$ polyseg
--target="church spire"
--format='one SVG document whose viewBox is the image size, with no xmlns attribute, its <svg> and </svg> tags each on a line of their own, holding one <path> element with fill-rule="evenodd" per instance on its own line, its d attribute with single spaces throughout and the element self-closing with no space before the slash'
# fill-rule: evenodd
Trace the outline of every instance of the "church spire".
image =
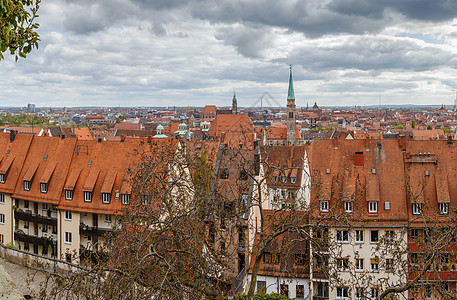
<svg viewBox="0 0 457 300">
<path fill-rule="evenodd" d="M 295 99 L 293 84 L 292 73 L 292 65 L 290 65 L 290 72 L 289 83 L 288 94 L 287 99 Z"/>
<path fill-rule="evenodd" d="M 234 90 L 233 92 L 232 107 L 232 114 L 237 114 L 237 103 L 236 94 Z"/>
<path fill-rule="evenodd" d="M 295 98 L 293 86 L 292 73 L 292 67 L 290 64 L 290 70 L 289 85 L 287 101 L 287 144 L 290 145 L 295 145 L 297 141 L 296 140 L 296 111 Z"/>
</svg>

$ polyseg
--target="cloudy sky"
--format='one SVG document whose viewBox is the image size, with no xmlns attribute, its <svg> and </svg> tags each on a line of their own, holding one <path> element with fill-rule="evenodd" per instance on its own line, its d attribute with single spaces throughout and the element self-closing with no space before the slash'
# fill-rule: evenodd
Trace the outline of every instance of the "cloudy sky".
<svg viewBox="0 0 457 300">
<path fill-rule="evenodd" d="M 299 107 L 316 102 L 321 106 L 348 105 L 428 104 L 453 104 L 457 87 L 457 1 L 451 0 L 181 0 L 42 0 L 39 17 L 41 41 L 39 49 L 16 63 L 11 56 L 0 62 L 0 105 L 25 106 L 28 102 L 43 106 L 200 106 L 207 104 L 230 105 L 233 91 L 236 91 L 240 106 L 250 107 L 267 91 L 281 104 L 286 104 L 289 64 L 293 65 L 296 102 Z"/>
</svg>

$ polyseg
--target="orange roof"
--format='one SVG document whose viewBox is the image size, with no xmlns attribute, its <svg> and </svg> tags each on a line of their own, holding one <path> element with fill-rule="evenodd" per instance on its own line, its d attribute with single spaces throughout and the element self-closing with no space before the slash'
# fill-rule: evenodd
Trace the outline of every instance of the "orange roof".
<svg viewBox="0 0 457 300">
<path fill-rule="evenodd" d="M 75 134 L 79 140 L 93 140 L 93 137 L 91 132 L 89 128 L 88 127 L 85 127 L 81 128 L 75 128 L 74 131 Z"/>
<path fill-rule="evenodd" d="M 75 147 L 77 139 L 69 137 L 65 138 L 55 137 L 44 137 L 34 136 L 31 142 L 29 150 L 26 157 L 21 171 L 13 193 L 12 197 L 27 200 L 57 204 L 63 191 L 63 188 Z M 48 177 L 48 188 L 46 193 L 41 193 L 40 182 Z M 26 180 L 31 181 L 30 191 L 25 191 L 22 180 Z"/>
<path fill-rule="evenodd" d="M 206 105 L 202 111 L 201 115 L 203 116 L 204 115 L 214 115 L 215 117 L 216 113 L 216 106 L 214 105 Z"/>
<path fill-rule="evenodd" d="M 220 114 L 222 115 L 217 115 L 215 119 L 212 123 L 208 133 L 209 136 L 220 137 L 224 133 L 237 132 L 241 132 L 246 133 L 254 131 L 254 126 L 248 115 L 244 114 Z"/>
<path fill-rule="evenodd" d="M 0 169 L 0 174 L 6 174 L 8 171 L 15 158 L 14 156 L 7 156 L 3 161 L 3 163 Z"/>
</svg>

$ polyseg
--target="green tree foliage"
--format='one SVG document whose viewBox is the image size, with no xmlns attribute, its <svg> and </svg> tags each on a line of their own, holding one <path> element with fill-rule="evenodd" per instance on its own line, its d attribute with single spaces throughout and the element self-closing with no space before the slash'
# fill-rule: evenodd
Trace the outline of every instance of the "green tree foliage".
<svg viewBox="0 0 457 300">
<path fill-rule="evenodd" d="M 445 127 L 441 127 L 441 129 L 442 129 L 444 133 L 451 133 L 454 132 L 450 129 Z"/>
<path fill-rule="evenodd" d="M 411 126 L 414 130 L 415 128 L 415 120 L 412 120 L 411 122 Z"/>
<path fill-rule="evenodd" d="M 19 57 L 25 58 L 27 54 L 31 52 L 33 48 L 38 48 L 39 35 L 36 31 L 39 25 L 36 21 L 38 11 L 41 0 L 0 0 L 0 60 L 4 58 L 3 52 L 9 51 L 11 55 L 14 55 L 17 62 Z"/>
<path fill-rule="evenodd" d="M 402 125 L 398 125 L 393 128 L 395 129 L 404 129 L 404 126 Z"/>
<path fill-rule="evenodd" d="M 427 128 L 427 130 L 431 130 L 434 128 L 430 125 L 428 125 Z"/>
<path fill-rule="evenodd" d="M 18 126 L 23 125 L 41 125 L 44 123 L 48 123 L 48 119 L 44 118 L 41 118 L 36 115 L 23 114 L 21 115 L 12 115 L 8 112 L 5 116 L 0 116 L 0 126 L 2 126 L 6 124 Z"/>
</svg>

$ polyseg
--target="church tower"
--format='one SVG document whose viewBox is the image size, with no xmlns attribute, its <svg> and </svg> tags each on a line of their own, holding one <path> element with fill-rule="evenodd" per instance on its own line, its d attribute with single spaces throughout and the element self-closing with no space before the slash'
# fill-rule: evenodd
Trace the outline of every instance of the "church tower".
<svg viewBox="0 0 457 300">
<path fill-rule="evenodd" d="M 296 110 L 294 90 L 293 86 L 292 73 L 292 67 L 290 64 L 290 71 L 289 84 L 287 100 L 287 144 L 290 145 L 295 145 L 296 143 Z"/>
<path fill-rule="evenodd" d="M 233 93 L 232 106 L 232 114 L 237 114 L 237 101 L 235 92 Z"/>
</svg>

